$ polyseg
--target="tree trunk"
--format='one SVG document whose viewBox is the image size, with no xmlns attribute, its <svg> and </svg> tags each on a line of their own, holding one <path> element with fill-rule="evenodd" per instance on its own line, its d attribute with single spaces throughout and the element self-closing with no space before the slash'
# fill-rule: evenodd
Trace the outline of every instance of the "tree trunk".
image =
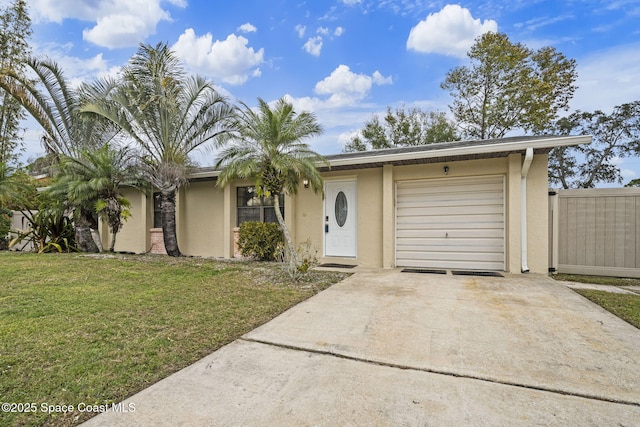
<svg viewBox="0 0 640 427">
<path fill-rule="evenodd" d="M 92 221 L 92 215 L 86 211 L 82 210 L 78 216 L 75 226 L 76 242 L 78 249 L 82 252 L 91 252 L 96 253 L 100 251 L 92 235 L 91 227 Z"/>
<path fill-rule="evenodd" d="M 109 248 L 109 252 L 115 252 L 115 248 L 116 240 L 117 233 L 112 233 L 111 243 L 110 244 Z"/>
<path fill-rule="evenodd" d="M 285 224 L 284 220 L 280 211 L 279 200 L 279 194 L 273 195 L 273 198 L 276 217 L 284 235 L 289 254 L 289 262 L 293 268 L 297 268 L 298 266 L 297 253 L 294 246 L 291 235 L 288 229 Z"/>
<path fill-rule="evenodd" d="M 167 254 L 174 257 L 178 257 L 182 255 L 179 250 L 176 231 L 176 203 L 175 205 L 176 190 L 161 191 L 161 200 L 162 222 L 163 236 L 165 247 Z"/>
</svg>

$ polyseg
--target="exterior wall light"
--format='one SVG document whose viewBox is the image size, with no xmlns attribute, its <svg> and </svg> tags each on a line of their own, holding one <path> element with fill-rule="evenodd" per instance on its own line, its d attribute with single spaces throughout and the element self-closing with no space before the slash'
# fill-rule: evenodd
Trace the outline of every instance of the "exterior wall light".
<svg viewBox="0 0 640 427">
<path fill-rule="evenodd" d="M 444 175 L 448 175 L 449 170 L 449 166 L 444 166 L 443 169 Z"/>
<path fill-rule="evenodd" d="M 309 180 L 305 178 L 304 180 L 303 178 L 303 184 L 304 188 L 309 188 Z"/>
</svg>

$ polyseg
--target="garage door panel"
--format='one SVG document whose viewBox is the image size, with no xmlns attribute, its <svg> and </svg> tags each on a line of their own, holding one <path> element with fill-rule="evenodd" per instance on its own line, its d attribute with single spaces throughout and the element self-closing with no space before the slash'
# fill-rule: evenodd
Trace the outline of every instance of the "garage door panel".
<svg viewBox="0 0 640 427">
<path fill-rule="evenodd" d="M 429 200 L 429 207 L 450 208 L 456 207 L 459 209 L 464 209 L 475 206 L 483 206 L 487 205 L 494 206 L 503 206 L 503 199 L 500 197 L 484 197 L 486 198 L 476 197 L 476 198 L 464 200 L 444 200 L 440 199 L 436 200 Z M 413 199 L 406 198 L 398 202 L 397 207 L 402 209 L 407 208 L 415 208 L 424 207 L 424 198 L 417 198 Z"/>
<path fill-rule="evenodd" d="M 398 225 L 421 224 L 438 224 L 443 226 L 443 227 L 467 224 L 470 222 L 477 224 L 503 224 L 502 215 L 500 214 L 474 214 L 470 213 L 457 215 L 450 215 L 445 213 L 441 216 L 420 216 L 416 215 L 412 216 L 406 216 L 398 217 Z M 477 228 L 484 228 L 482 227 L 474 227 Z"/>
<path fill-rule="evenodd" d="M 455 261 L 460 262 L 498 262 L 502 260 L 501 254 L 482 254 L 475 252 L 458 252 Z M 451 254 L 444 252 L 405 251 L 402 256 L 414 260 L 430 260 L 451 261 Z"/>
<path fill-rule="evenodd" d="M 468 183 L 463 181 L 467 178 L 447 178 L 440 181 L 437 186 L 425 186 L 423 182 L 427 180 L 402 181 L 402 187 L 398 190 L 405 191 L 413 191 L 423 193 L 439 193 L 446 192 L 450 193 L 455 191 L 464 192 L 469 192 Z M 491 177 L 473 177 L 473 184 L 477 187 L 492 189 L 502 190 L 501 183 L 495 180 L 495 176 Z"/>
<path fill-rule="evenodd" d="M 490 229 L 486 229 L 450 229 L 446 232 L 449 239 L 462 238 L 470 239 L 481 238 L 494 238 L 503 241 L 504 233 L 503 227 Z M 425 239 L 442 238 L 445 234 L 442 230 L 436 229 L 423 229 L 419 237 Z M 397 234 L 397 238 L 409 238 L 416 239 L 415 228 L 410 228 L 408 229 L 398 229 Z"/>
<path fill-rule="evenodd" d="M 462 252 L 467 251 L 496 252 L 500 253 L 503 247 L 502 243 L 502 239 L 461 239 L 449 238 L 445 239 L 441 238 L 427 239 L 417 238 L 419 239 L 409 239 L 404 243 L 398 245 L 398 251 L 407 250 L 416 250 L 414 251 L 424 250 L 425 246 L 434 251 Z"/>
<path fill-rule="evenodd" d="M 443 262 L 440 260 L 413 260 L 407 259 L 408 264 L 405 266 L 423 268 L 432 268 L 437 269 L 442 268 L 466 270 L 492 270 L 499 271 L 504 269 L 504 265 L 503 261 L 497 262 L 489 262 L 485 261 L 479 262 L 448 260 L 446 267 L 443 267 Z"/>
<path fill-rule="evenodd" d="M 417 216 L 423 217 L 428 216 L 437 216 L 448 215 L 463 216 L 485 214 L 498 215 L 502 215 L 503 209 L 503 204 L 486 204 L 484 205 L 449 206 L 409 207 L 407 207 L 402 210 L 402 218 L 406 217 Z"/>
<path fill-rule="evenodd" d="M 398 182 L 396 196 L 396 258 L 398 266 L 402 266 L 504 270 L 505 247 L 504 194 L 503 176 L 483 177 L 455 178 Z"/>
</svg>

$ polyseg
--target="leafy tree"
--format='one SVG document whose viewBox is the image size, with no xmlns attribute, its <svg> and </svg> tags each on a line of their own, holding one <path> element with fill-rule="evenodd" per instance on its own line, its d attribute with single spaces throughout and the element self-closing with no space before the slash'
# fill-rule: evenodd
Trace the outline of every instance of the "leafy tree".
<svg viewBox="0 0 640 427">
<path fill-rule="evenodd" d="M 564 135 L 580 134 L 592 136 L 592 144 L 574 147 L 559 147 L 551 151 L 549 157 L 549 179 L 552 184 L 556 184 L 565 188 L 592 188 L 598 183 L 623 182 L 619 167 L 613 162 L 615 158 L 621 158 L 640 153 L 640 100 L 616 106 L 611 114 L 606 114 L 599 110 L 592 112 L 585 112 L 577 111 L 565 118 L 558 120 L 551 131 L 557 134 Z"/>
<path fill-rule="evenodd" d="M 37 185 L 34 179 L 21 169 L 16 169 L 4 163 L 0 163 L 0 206 L 4 207 L 11 210 L 21 210 L 25 208 L 29 208 L 34 209 L 37 204 Z"/>
<path fill-rule="evenodd" d="M 575 60 L 569 59 L 552 47 L 544 47 L 536 51 L 532 50 L 521 44 L 510 42 L 506 34 L 488 32 L 479 37 L 468 53 L 471 62 L 470 66 L 459 66 L 448 72 L 440 87 L 449 91 L 453 98 L 450 108 L 466 136 L 473 138 L 487 139 L 504 137 L 509 131 L 518 129 L 528 132 L 539 133 L 545 130 L 557 117 L 558 111 L 567 108 L 576 88 L 574 83 L 577 77 Z"/>
<path fill-rule="evenodd" d="M 15 0 L 0 13 L 0 69 L 9 69 L 19 74 L 26 72 L 24 62 L 30 54 L 30 47 L 27 41 L 31 34 L 31 21 L 28 15 L 26 1 L 22 0 Z M 4 90 L 0 90 L 0 162 L 9 163 L 15 163 L 18 159 L 18 150 L 21 146 L 22 142 L 20 123 L 26 116 L 19 102 Z"/>
<path fill-rule="evenodd" d="M 15 186 L 15 182 L 12 176 L 14 169 L 4 162 L 0 162 L 0 204 L 4 204 L 8 198 L 13 196 L 16 190 Z"/>
<path fill-rule="evenodd" d="M 80 91 L 72 89 L 57 64 L 48 59 L 29 58 L 25 65 L 35 76 L 35 80 L 13 70 L 4 69 L 0 74 L 0 87 L 10 94 L 25 108 L 44 130 L 43 143 L 49 156 L 57 162 L 63 156 L 77 158 L 81 151 L 101 146 L 113 138 L 115 131 L 108 122 L 98 120 L 94 117 L 81 115 L 79 109 L 82 98 Z M 97 217 L 93 212 L 84 210 L 76 219 L 75 227 L 77 244 L 81 251 L 97 252 L 99 240 L 94 238 L 97 232 Z"/>
<path fill-rule="evenodd" d="M 93 99 L 82 107 L 82 111 L 104 117 L 126 132 L 139 145 L 145 177 L 161 192 L 162 225 L 166 250 L 170 256 L 180 256 L 176 233 L 175 200 L 177 190 L 186 183 L 191 166 L 189 155 L 196 149 L 216 139 L 226 132 L 224 121 L 233 114 L 233 107 L 214 88 L 211 82 L 199 76 L 188 76 L 181 66 L 178 59 L 165 43 L 154 46 L 143 44 L 122 71 L 122 81 L 100 81 L 92 86 Z"/>
<path fill-rule="evenodd" d="M 117 149 L 109 145 L 105 145 L 99 149 L 82 151 L 80 157 L 63 157 L 60 167 L 60 171 L 55 183 L 49 188 L 52 193 L 66 198 L 70 206 L 79 212 L 88 211 L 95 211 L 108 225 L 111 232 L 110 252 L 114 251 L 117 234 L 120 230 L 124 221 L 130 216 L 130 202 L 121 194 L 121 188 L 127 186 L 139 186 L 141 182 L 134 167 L 131 150 L 125 147 Z"/>
<path fill-rule="evenodd" d="M 301 140 L 321 134 L 322 130 L 314 115 L 308 112 L 296 113 L 292 105 L 282 98 L 278 100 L 272 108 L 263 100 L 258 97 L 259 107 L 256 111 L 243 103 L 243 109 L 229 125 L 233 132 L 227 135 L 217 161 L 216 168 L 222 168 L 217 185 L 223 187 L 235 179 L 254 179 L 258 196 L 272 197 L 276 216 L 285 238 L 290 263 L 294 268 L 298 266 L 297 254 L 289 231 L 280 212 L 279 197 L 284 194 L 296 195 L 301 179 L 307 179 L 314 192 L 323 192 L 323 181 L 316 167 L 316 162 L 327 162 L 322 156 L 311 150 L 309 146 Z"/>
<path fill-rule="evenodd" d="M 6 249 L 7 242 L 6 238 L 10 228 L 11 220 L 11 210 L 6 207 L 7 199 L 14 196 L 13 195 L 16 190 L 14 182 L 11 175 L 11 169 L 5 162 L 0 162 L 0 249 Z"/>
<path fill-rule="evenodd" d="M 431 111 L 426 112 L 416 107 L 407 109 L 403 107 L 392 110 L 389 106 L 382 122 L 378 115 L 374 115 L 365 125 L 360 134 L 352 138 L 350 142 L 345 145 L 344 151 L 348 152 L 397 147 L 421 145 L 432 143 L 454 141 L 459 139 L 456 130 L 455 124 L 448 120 L 444 113 Z"/>
</svg>

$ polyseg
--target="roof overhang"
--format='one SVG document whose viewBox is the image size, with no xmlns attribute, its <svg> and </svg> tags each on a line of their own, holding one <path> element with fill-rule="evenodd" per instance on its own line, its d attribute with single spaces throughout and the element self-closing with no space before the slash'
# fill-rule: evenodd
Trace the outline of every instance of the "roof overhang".
<svg viewBox="0 0 640 427">
<path fill-rule="evenodd" d="M 529 136 L 527 137 L 512 137 L 497 139 L 439 143 L 417 146 L 330 155 L 326 157 L 329 166 L 318 164 L 318 170 L 323 171 L 331 171 L 382 167 L 384 164 L 398 165 L 419 164 L 504 157 L 516 153 L 524 153 L 530 146 L 536 154 L 544 154 L 557 147 L 572 146 L 591 143 L 591 136 Z M 190 181 L 214 180 L 219 176 L 220 171 L 212 168 L 202 168 L 190 175 Z"/>
<path fill-rule="evenodd" d="M 557 147 L 587 144 L 591 143 L 591 136 L 551 136 L 547 137 L 520 137 L 475 141 L 464 141 L 448 143 L 442 143 L 396 149 L 341 154 L 327 157 L 331 170 L 357 169 L 361 168 L 380 167 L 385 164 L 398 165 L 433 163 L 446 161 L 469 160 L 502 157 L 515 153 L 524 153 L 528 147 L 532 148 L 535 154 L 547 153 L 552 149 Z M 323 166 L 320 170 L 328 170 L 329 168 Z"/>
</svg>

